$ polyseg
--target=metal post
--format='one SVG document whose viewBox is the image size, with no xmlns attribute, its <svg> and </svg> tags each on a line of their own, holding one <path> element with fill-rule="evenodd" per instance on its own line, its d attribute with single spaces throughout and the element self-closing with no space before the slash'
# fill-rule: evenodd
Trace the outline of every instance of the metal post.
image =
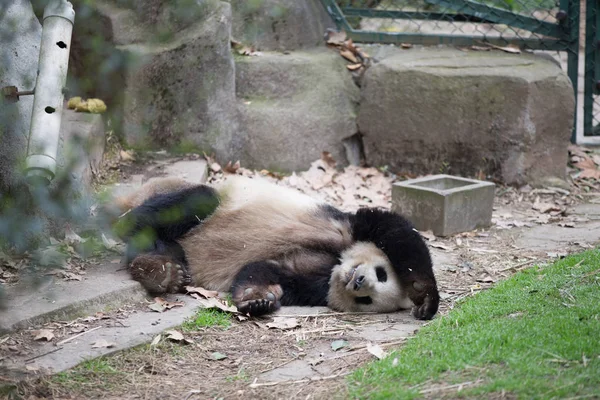
<svg viewBox="0 0 600 400">
<path fill-rule="evenodd" d="M 580 0 L 561 0 L 559 8 L 568 10 L 567 27 L 569 34 L 569 47 L 567 50 L 567 72 L 573 86 L 575 101 L 574 120 L 571 139 L 572 144 L 576 142 L 577 132 L 578 95 L 578 79 L 579 73 L 578 69 L 579 61 L 579 26 L 581 15 L 580 4 Z"/>
<path fill-rule="evenodd" d="M 593 119 L 594 115 L 594 95 L 596 83 L 595 75 L 597 67 L 596 58 L 598 46 L 597 39 L 598 0 L 586 0 L 586 21 L 585 44 L 584 91 L 584 109 L 583 122 L 584 136 L 590 136 L 594 135 Z"/>
<path fill-rule="evenodd" d="M 66 83 L 71 38 L 75 14 L 72 4 L 65 0 L 50 0 L 44 11 L 42 37 L 40 48 L 38 74 L 36 83 L 26 163 L 27 173 L 27 181 L 32 182 L 39 182 L 48 185 L 55 175 L 62 113 L 64 98 L 63 90 Z"/>
</svg>

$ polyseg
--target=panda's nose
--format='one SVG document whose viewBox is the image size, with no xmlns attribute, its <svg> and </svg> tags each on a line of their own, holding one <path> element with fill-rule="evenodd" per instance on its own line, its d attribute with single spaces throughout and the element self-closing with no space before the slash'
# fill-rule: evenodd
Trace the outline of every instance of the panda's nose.
<svg viewBox="0 0 600 400">
<path fill-rule="evenodd" d="M 354 282 L 354 290 L 359 290 L 363 283 L 364 283 L 365 277 L 366 276 L 362 275 L 356 278 Z"/>
</svg>

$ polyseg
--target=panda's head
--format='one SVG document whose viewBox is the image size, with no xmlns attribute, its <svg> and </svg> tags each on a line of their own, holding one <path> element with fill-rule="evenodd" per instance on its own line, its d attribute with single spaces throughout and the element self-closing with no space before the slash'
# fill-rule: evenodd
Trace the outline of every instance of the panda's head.
<svg viewBox="0 0 600 400">
<path fill-rule="evenodd" d="M 385 254 L 372 243 L 364 242 L 358 242 L 341 254 L 340 264 L 334 267 L 330 280 L 330 287 L 328 302 L 331 308 L 346 311 L 358 311 L 389 312 L 404 308 L 409 308 L 414 305 L 407 297 L 389 260 Z"/>
<path fill-rule="evenodd" d="M 355 244 L 341 254 L 339 265 L 335 266 L 331 275 L 328 299 L 331 308 L 347 311 L 388 312 L 412 308 L 414 316 L 419 319 L 431 319 L 437 313 L 439 302 L 439 295 L 428 249 L 420 234 L 413 229 L 411 224 L 398 214 L 382 210 L 364 209 L 358 211 L 351 221 Z"/>
</svg>

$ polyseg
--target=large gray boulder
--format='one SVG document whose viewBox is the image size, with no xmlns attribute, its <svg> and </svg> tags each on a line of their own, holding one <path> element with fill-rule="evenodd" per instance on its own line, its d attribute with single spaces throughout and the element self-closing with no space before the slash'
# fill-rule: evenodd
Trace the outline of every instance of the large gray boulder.
<svg viewBox="0 0 600 400">
<path fill-rule="evenodd" d="M 36 81 L 36 75 L 41 37 L 41 26 L 33 11 L 30 1 L 26 0 L 16 0 L 0 4 L 0 87 L 15 86 L 22 91 L 34 89 Z M 3 97 L 0 98 L 0 192 L 4 192 L 16 183 L 17 177 L 14 172 L 17 162 L 24 158 L 28 139 L 33 101 L 33 96 L 23 96 L 17 103 L 5 103 Z"/>
<path fill-rule="evenodd" d="M 381 54 L 374 53 L 377 62 L 365 72 L 358 122 L 360 131 L 363 135 L 367 160 L 374 165 L 388 165 L 396 170 L 421 174 L 441 172 L 471 176 L 482 171 L 507 183 L 532 182 L 550 177 L 565 178 L 568 146 L 574 117 L 574 94 L 570 80 L 555 62 L 530 54 L 509 54 L 501 52 L 467 52 L 451 49 L 391 50 L 388 45 Z"/>
<path fill-rule="evenodd" d="M 320 0 L 256 0 L 252 1 L 244 0 L 230 0 L 233 12 L 233 37 L 260 50 L 293 50 L 312 47 L 322 44 L 324 34 L 326 29 L 335 27 L 334 23 L 326 12 Z"/>
<path fill-rule="evenodd" d="M 243 166 L 288 171 L 305 169 L 325 151 L 329 151 L 340 164 L 346 163 L 343 140 L 356 133 L 356 115 L 359 96 L 359 89 L 354 83 L 350 74 L 345 67 L 346 62 L 336 52 L 323 48 L 307 51 L 299 51 L 288 54 L 266 52 L 256 57 L 236 57 L 236 83 L 237 95 L 240 100 L 241 133 L 245 139 Z"/>
<path fill-rule="evenodd" d="M 237 116 L 235 97 L 235 78 L 233 57 L 230 47 L 231 15 L 230 5 L 220 1 L 202 20 L 176 34 L 173 40 L 157 43 L 132 44 L 118 47 L 127 53 L 136 62 L 129 66 L 126 81 L 124 115 L 124 131 L 127 141 L 132 145 L 141 147 L 156 146 L 170 147 L 182 143 L 191 144 L 209 152 L 213 149 L 218 157 L 236 156 L 241 146 L 233 135 L 237 130 L 236 124 Z"/>
</svg>

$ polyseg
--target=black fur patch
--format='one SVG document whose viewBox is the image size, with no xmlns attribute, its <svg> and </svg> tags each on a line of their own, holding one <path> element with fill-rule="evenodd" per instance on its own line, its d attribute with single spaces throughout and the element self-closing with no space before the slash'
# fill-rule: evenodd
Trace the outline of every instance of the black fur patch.
<svg viewBox="0 0 600 400">
<path fill-rule="evenodd" d="M 375 268 L 376 272 L 376 275 L 379 282 L 386 282 L 387 280 L 387 274 L 384 268 L 380 266 L 379 266 Z"/>
<path fill-rule="evenodd" d="M 356 297 L 355 299 L 355 303 L 367 305 L 372 304 L 372 298 L 369 296 L 365 296 L 361 297 Z"/>
<path fill-rule="evenodd" d="M 317 271 L 309 274 L 305 273 L 300 274 L 289 270 L 276 263 L 265 261 L 249 263 L 241 270 L 235 278 L 230 292 L 235 293 L 239 288 L 248 287 L 262 287 L 270 285 L 280 285 L 283 291 L 283 295 L 281 299 L 281 305 L 286 306 L 290 305 L 305 306 L 326 306 L 329 287 L 329 282 L 332 266 L 325 266 Z"/>
<path fill-rule="evenodd" d="M 216 210 L 220 201 L 218 194 L 213 188 L 204 185 L 197 186 L 166 194 L 162 194 L 151 197 L 139 206 L 133 209 L 119 220 L 115 227 L 117 234 L 128 243 L 128 247 L 132 248 L 134 252 L 148 252 L 156 249 L 156 241 L 160 240 L 165 243 L 173 243 L 194 227 L 198 225 Z"/>
</svg>

